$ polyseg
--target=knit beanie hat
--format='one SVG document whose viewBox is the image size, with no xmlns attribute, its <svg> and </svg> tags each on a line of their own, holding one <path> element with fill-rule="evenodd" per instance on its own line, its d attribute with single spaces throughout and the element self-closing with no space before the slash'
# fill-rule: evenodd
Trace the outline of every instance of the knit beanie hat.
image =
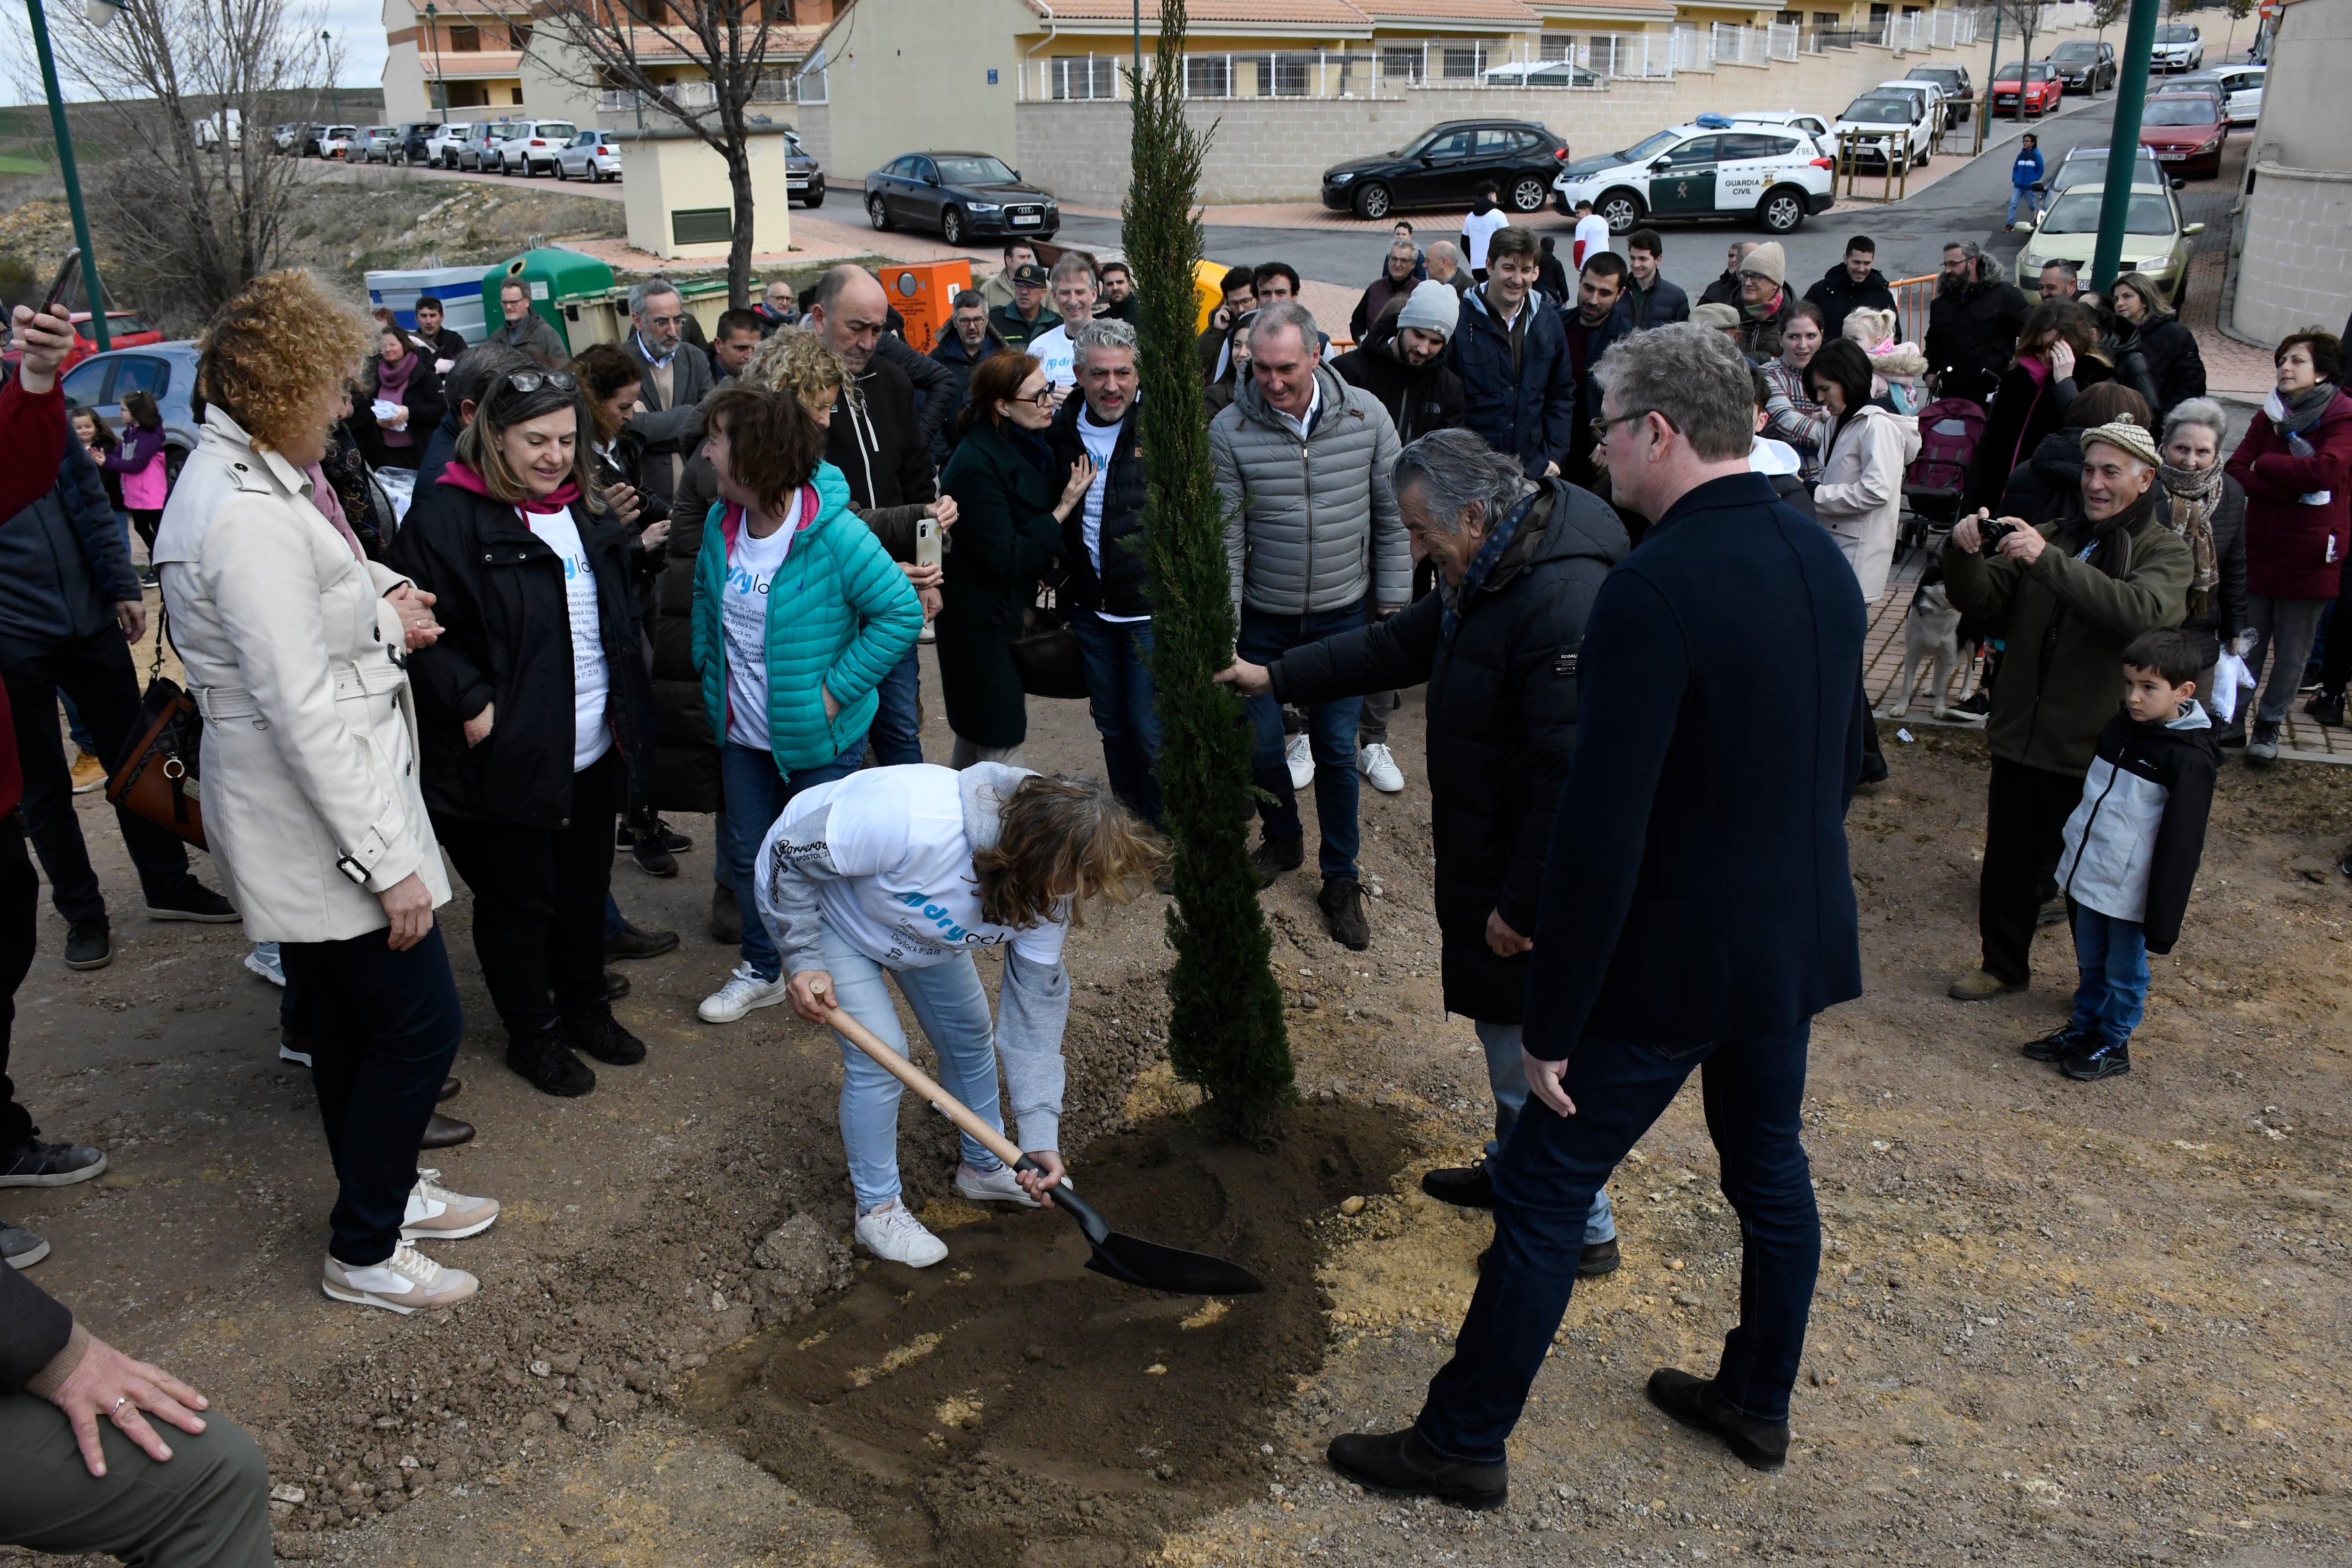
<svg viewBox="0 0 2352 1568">
<path fill-rule="evenodd" d="M 1399 331 L 1410 327 L 1435 332 L 1449 342 L 1457 329 L 1461 295 L 1449 284 L 1432 279 L 1418 283 L 1402 307 L 1397 321 Z"/>
<path fill-rule="evenodd" d="M 1693 310 L 1690 320 L 1696 324 L 1717 331 L 1727 331 L 1743 325 L 1738 309 L 1727 304 L 1711 302 L 1699 305 Z"/>
<path fill-rule="evenodd" d="M 2081 447 L 2086 451 L 2094 444 L 2104 443 L 2130 454 L 2153 468 L 2161 468 L 2161 459 L 2151 433 L 2137 423 L 2129 414 L 2122 414 L 2113 422 L 2082 431 L 2079 437 Z"/>
<path fill-rule="evenodd" d="M 1760 273 L 1777 285 L 1784 284 L 1786 280 L 1786 260 L 1784 249 L 1778 242 L 1765 242 L 1755 247 L 1740 263 L 1740 271 Z"/>
</svg>

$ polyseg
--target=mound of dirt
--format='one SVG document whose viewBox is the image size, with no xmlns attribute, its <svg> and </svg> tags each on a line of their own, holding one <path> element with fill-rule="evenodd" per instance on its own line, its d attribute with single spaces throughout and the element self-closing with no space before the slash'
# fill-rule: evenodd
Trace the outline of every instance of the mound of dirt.
<svg viewBox="0 0 2352 1568">
<path fill-rule="evenodd" d="M 1410 1152 L 1403 1117 L 1360 1104 L 1301 1105 L 1269 1152 L 1212 1143 L 1181 1121 L 1162 1121 L 1091 1144 L 1075 1180 L 1118 1230 L 1240 1261 L 1266 1283 L 1263 1295 L 1206 1300 L 1139 1291 L 1085 1270 L 1089 1248 L 1069 1218 L 1045 1212 L 986 1213 L 972 1205 L 933 1202 L 924 1215 L 950 1247 L 948 1259 L 926 1270 L 865 1263 L 854 1286 L 816 1312 L 716 1359 L 688 1407 L 803 1496 L 848 1511 L 887 1561 L 956 1568 L 1110 1564 L 1150 1556 L 1166 1530 L 1262 1489 L 1273 1459 L 1259 1447 L 1300 1377 L 1318 1368 L 1326 1341 L 1312 1219 L 1351 1195 L 1383 1194 Z"/>
</svg>

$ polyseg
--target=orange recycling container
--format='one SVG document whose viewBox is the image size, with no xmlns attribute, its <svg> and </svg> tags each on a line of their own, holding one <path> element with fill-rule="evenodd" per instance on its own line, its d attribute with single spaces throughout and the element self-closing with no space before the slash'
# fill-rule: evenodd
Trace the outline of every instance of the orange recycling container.
<svg viewBox="0 0 2352 1568">
<path fill-rule="evenodd" d="M 889 300 L 905 321 L 904 341 L 919 353 L 928 353 L 948 330 L 954 294 L 972 287 L 970 260 L 961 258 L 919 264 L 886 264 L 876 270 Z"/>
</svg>

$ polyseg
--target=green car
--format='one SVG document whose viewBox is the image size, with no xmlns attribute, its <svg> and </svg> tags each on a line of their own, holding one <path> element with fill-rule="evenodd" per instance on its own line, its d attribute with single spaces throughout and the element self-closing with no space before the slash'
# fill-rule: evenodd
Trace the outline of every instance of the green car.
<svg viewBox="0 0 2352 1568">
<path fill-rule="evenodd" d="M 2173 192 L 2164 183 L 2134 183 L 2121 258 L 2121 269 L 2138 272 L 2155 282 L 2178 310 L 2186 294 L 2190 239 L 2204 232 L 2204 224 L 2183 225 Z M 2059 194 L 2042 216 L 2017 260 L 2016 278 L 2020 288 L 2036 293 L 2042 267 L 2053 259 L 2076 262 L 2087 278 L 2097 247 L 2103 187 L 2085 182 Z"/>
</svg>

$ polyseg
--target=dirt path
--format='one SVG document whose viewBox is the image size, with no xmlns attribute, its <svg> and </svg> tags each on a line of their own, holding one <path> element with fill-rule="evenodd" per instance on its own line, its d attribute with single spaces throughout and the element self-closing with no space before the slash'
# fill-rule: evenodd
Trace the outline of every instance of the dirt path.
<svg viewBox="0 0 2352 1568">
<path fill-rule="evenodd" d="M 472 1030 L 459 1065 L 479 1142 L 443 1157 L 451 1184 L 508 1201 L 499 1227 L 439 1253 L 486 1279 L 478 1302 L 435 1321 L 331 1306 L 314 1285 L 330 1190 L 307 1082 L 273 1058 L 274 994 L 242 972 L 240 932 L 139 919 L 118 839 L 89 796 L 83 818 L 117 912 L 114 966 L 66 973 L 54 916 L 19 1002 L 17 1081 L 47 1132 L 106 1144 L 115 1166 L 100 1182 L 5 1203 L 57 1245 L 36 1276 L 107 1337 L 184 1372 L 265 1438 L 284 1495 L 281 1554 L 360 1563 L 971 1564 L 1692 1561 L 2317 1563 L 2352 1558 L 2344 1422 L 2347 1372 L 2347 885 L 2326 863 L 2352 834 L 2352 781 L 2330 767 L 2228 773 L 2182 950 L 2161 963 L 2133 1075 L 2076 1087 L 2014 1055 L 2062 1006 L 2063 933 L 2044 933 L 2033 994 L 1964 1010 L 1940 986 L 1971 954 L 1983 754 L 1974 736 L 1929 731 L 1852 816 L 1870 993 L 1819 1026 L 1808 1136 L 1831 1238 L 1786 1474 L 1759 1479 L 1648 1410 L 1640 1380 L 1664 1361 L 1706 1365 L 1736 1303 L 1738 1236 L 1688 1094 L 1618 1175 L 1625 1269 L 1580 1291 L 1515 1447 L 1512 1506 L 1483 1518 L 1360 1495 L 1316 1458 L 1330 1432 L 1409 1419 L 1458 1321 L 1487 1224 L 1418 1196 L 1417 1172 L 1472 1150 L 1488 1115 L 1482 1065 L 1466 1025 L 1438 1013 L 1416 697 L 1395 725 L 1408 792 L 1364 799 L 1375 946 L 1350 956 L 1322 935 L 1310 882 L 1294 874 L 1268 893 L 1307 1106 L 1273 1155 L 1198 1147 L 1161 1062 L 1160 900 L 1150 898 L 1075 935 L 1069 1133 L 1074 1172 L 1128 1228 L 1245 1258 L 1276 1289 L 1214 1308 L 1152 1300 L 1089 1275 L 1065 1220 L 1029 1213 L 949 1226 L 950 1261 L 920 1275 L 852 1260 L 835 1110 L 837 1047 L 776 1008 L 728 1031 L 700 1026 L 691 1007 L 732 961 L 704 936 L 709 823 L 672 883 L 617 872 L 625 909 L 688 933 L 679 954 L 635 966 L 624 1015 L 653 1051 L 577 1102 L 538 1098 L 508 1073 L 457 904 L 446 919 Z M 909 1195 L 948 1222 L 949 1130 L 912 1107 L 901 1123 Z M 1036 703 L 1031 743 L 1043 765 L 1099 769 L 1082 704 Z"/>
</svg>

